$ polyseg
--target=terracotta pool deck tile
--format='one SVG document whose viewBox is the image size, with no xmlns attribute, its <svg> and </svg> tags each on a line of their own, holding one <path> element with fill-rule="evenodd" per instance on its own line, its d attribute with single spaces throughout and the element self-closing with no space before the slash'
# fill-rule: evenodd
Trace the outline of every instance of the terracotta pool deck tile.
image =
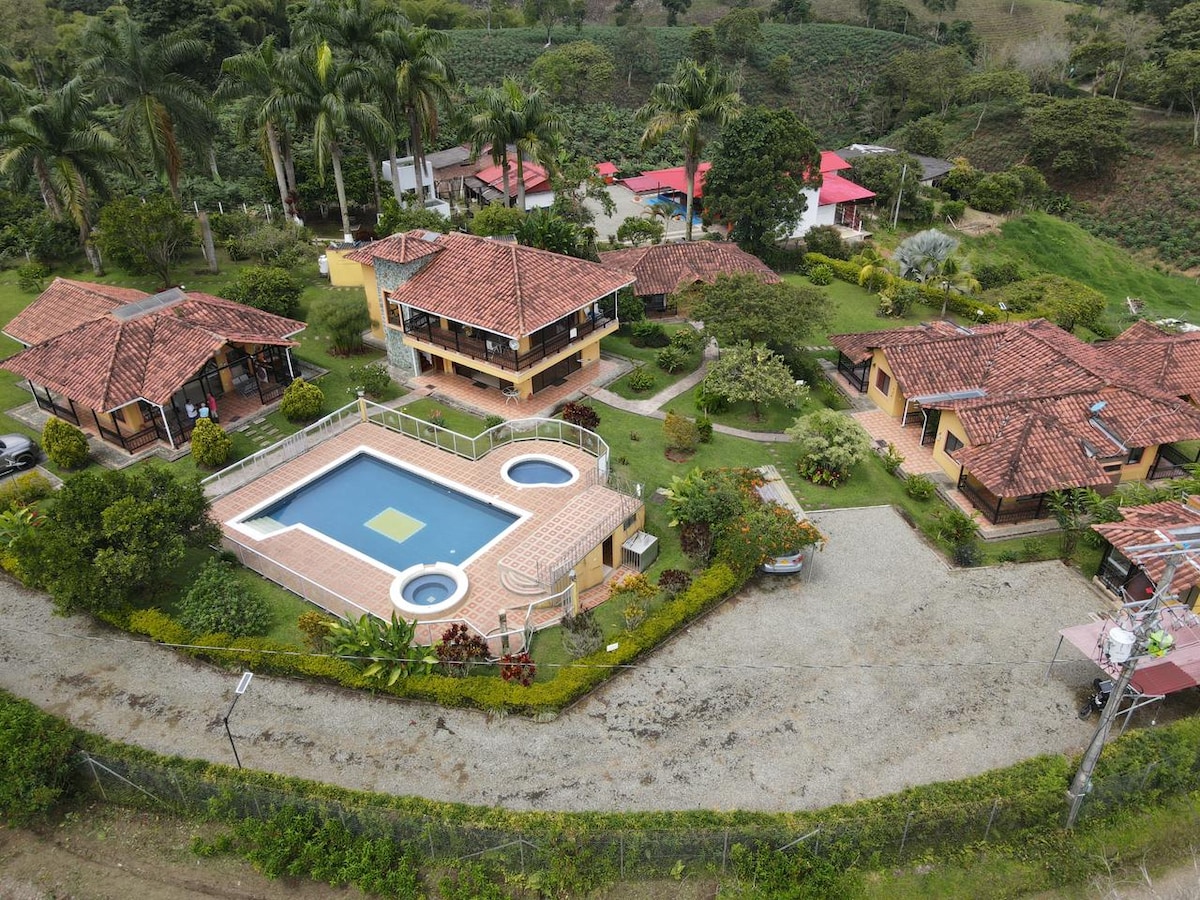
<svg viewBox="0 0 1200 900">
<path fill-rule="evenodd" d="M 635 511 L 639 502 L 596 485 L 596 459 L 578 447 L 546 440 L 521 441 L 499 447 L 475 462 L 374 424 L 360 424 L 317 445 L 296 458 L 279 465 L 212 503 L 214 517 L 222 526 L 227 543 L 246 561 L 261 554 L 266 575 L 275 572 L 276 580 L 310 600 L 339 612 L 360 609 L 387 618 L 394 608 L 390 600 L 391 572 L 347 554 L 312 534 L 294 529 L 255 540 L 230 526 L 230 521 L 282 494 L 323 467 L 366 446 L 440 478 L 454 482 L 528 513 L 528 518 L 511 529 L 464 567 L 471 587 L 465 602 L 455 611 L 416 618 L 433 624 L 466 618 L 484 635 L 498 631 L 500 612 L 507 612 L 509 629 L 523 628 L 527 607 L 536 597 L 513 592 L 502 583 L 500 561 L 534 558 L 556 562 L 615 509 Z M 569 462 L 581 473 L 573 485 L 554 487 L 521 487 L 506 483 L 499 474 L 509 459 L 531 453 L 544 453 Z M 552 611 L 538 611 L 539 620 L 553 616 Z M 272 565 L 282 566 L 291 572 L 276 573 Z"/>
</svg>

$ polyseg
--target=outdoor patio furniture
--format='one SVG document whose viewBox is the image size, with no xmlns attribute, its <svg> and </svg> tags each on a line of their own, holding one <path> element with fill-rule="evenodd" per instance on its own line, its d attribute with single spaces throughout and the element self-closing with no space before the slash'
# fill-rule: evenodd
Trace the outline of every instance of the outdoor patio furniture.
<svg viewBox="0 0 1200 900">
<path fill-rule="evenodd" d="M 519 390 L 515 388 L 506 388 L 503 392 L 506 405 L 510 402 L 519 402 L 521 398 Z"/>
</svg>

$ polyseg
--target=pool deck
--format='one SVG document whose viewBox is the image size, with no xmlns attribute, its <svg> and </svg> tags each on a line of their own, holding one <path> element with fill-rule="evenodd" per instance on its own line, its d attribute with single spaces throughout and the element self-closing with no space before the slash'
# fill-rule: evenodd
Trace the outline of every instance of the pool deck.
<svg viewBox="0 0 1200 900">
<path fill-rule="evenodd" d="M 544 595 L 512 592 L 501 579 L 501 559 L 509 567 L 529 570 L 529 560 L 557 561 L 588 537 L 600 522 L 636 508 L 641 502 L 595 483 L 596 458 L 575 446 L 546 440 L 521 441 L 499 447 L 475 462 L 373 424 L 359 424 L 213 502 L 213 516 L 222 528 L 226 544 L 250 567 L 332 612 L 356 617 L 366 611 L 388 619 L 394 609 L 389 596 L 394 574 L 354 556 L 307 532 L 294 529 L 256 539 L 230 527 L 229 521 L 296 485 L 323 467 L 363 446 L 444 480 L 461 485 L 531 514 L 464 567 L 471 585 L 464 603 L 452 610 L 430 616 L 416 616 L 418 621 L 466 620 L 486 635 L 498 630 L 500 611 L 507 611 L 509 629 L 523 628 L 527 606 Z M 552 487 L 522 487 L 505 483 L 500 473 L 507 461 L 528 454 L 545 454 L 571 463 L 581 474 L 572 485 Z M 418 629 L 418 643 L 437 641 L 440 627 Z M 583 595 L 588 606 L 603 601 L 608 592 L 602 587 Z M 535 617 L 544 621 L 553 611 L 534 611 Z M 512 644 L 518 648 L 522 640 L 518 635 Z"/>
</svg>

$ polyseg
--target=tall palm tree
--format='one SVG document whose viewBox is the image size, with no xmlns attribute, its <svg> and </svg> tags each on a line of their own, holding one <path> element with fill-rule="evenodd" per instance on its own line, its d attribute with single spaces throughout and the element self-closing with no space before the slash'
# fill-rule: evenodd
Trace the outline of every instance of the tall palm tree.
<svg viewBox="0 0 1200 900">
<path fill-rule="evenodd" d="M 179 182 L 183 167 L 182 144 L 189 144 L 207 154 L 215 128 L 210 95 L 201 84 L 184 73 L 189 66 L 203 57 L 207 49 L 202 41 L 170 34 L 155 41 L 145 40 L 140 24 L 123 15 L 114 22 L 96 20 L 84 33 L 82 44 L 89 57 L 79 69 L 100 98 L 120 107 L 116 122 L 117 134 L 127 141 L 140 143 L 149 154 L 157 171 L 165 178 L 174 198 L 179 199 Z"/>
<path fill-rule="evenodd" d="M 36 183 L 51 217 L 60 220 L 70 218 L 79 229 L 80 241 L 96 274 L 102 274 L 101 261 L 91 239 L 93 227 L 93 199 L 107 195 L 103 173 L 109 168 L 130 169 L 122 144 L 94 118 L 95 100 L 85 89 L 83 76 L 77 76 L 61 88 L 36 100 L 19 114 L 0 124 L 0 172 L 12 179 L 15 186 L 22 189 L 32 182 Z"/>
<path fill-rule="evenodd" d="M 518 207 L 524 211 L 526 196 L 524 174 L 524 162 L 526 158 L 543 166 L 549 174 L 555 163 L 562 129 L 559 117 L 549 108 L 544 92 L 538 86 L 524 92 L 514 83 L 519 92 L 514 102 L 513 138 L 516 150 L 516 164 Z"/>
<path fill-rule="evenodd" d="M 289 92 L 284 77 L 284 53 L 276 49 L 274 38 L 268 37 L 258 47 L 225 59 L 222 64 L 222 78 L 217 90 L 217 98 L 244 96 L 252 101 L 252 125 L 258 132 L 263 143 L 277 182 L 282 209 L 294 218 L 297 212 L 294 208 L 295 184 L 290 183 L 284 157 L 285 140 L 288 134 L 288 121 L 282 110 L 280 101 Z"/>
<path fill-rule="evenodd" d="M 507 77 L 501 87 L 487 86 L 476 98 L 468 126 L 475 155 L 479 154 L 485 146 L 489 146 L 492 162 L 502 167 L 505 205 L 511 205 L 511 198 L 508 151 L 509 144 L 515 139 L 516 123 L 513 106 L 514 96 L 520 92 L 519 85 Z"/>
<path fill-rule="evenodd" d="M 273 106 L 309 128 L 313 136 L 319 176 L 323 181 L 327 163 L 331 165 L 334 175 L 345 238 L 351 240 L 349 214 L 342 168 L 342 145 L 348 133 L 353 132 L 363 138 L 365 143 L 382 144 L 387 138 L 388 126 L 377 107 L 362 99 L 372 78 L 370 72 L 362 66 L 337 61 L 330 46 L 325 42 L 311 48 L 304 48 L 295 55 L 286 57 L 285 82 L 291 90 Z"/>
<path fill-rule="evenodd" d="M 686 186 L 685 237 L 691 241 L 695 184 L 701 154 L 711 132 L 719 129 L 739 114 L 742 103 L 736 78 L 719 70 L 715 64 L 701 65 L 694 60 L 685 58 L 678 63 L 670 81 L 658 83 L 653 89 L 647 101 L 636 113 L 636 120 L 646 125 L 640 142 L 643 148 L 653 147 L 670 134 L 678 132 L 683 149 Z"/>
<path fill-rule="evenodd" d="M 401 27 L 384 34 L 384 45 L 390 65 L 394 71 L 393 89 L 384 93 L 392 99 L 407 122 L 415 171 L 417 196 L 424 203 L 424 138 L 436 136 L 439 123 L 439 105 L 449 106 L 452 101 L 452 79 L 441 56 L 449 47 L 449 40 L 444 33 L 423 27 Z M 399 180 L 396 176 L 396 160 L 392 158 L 393 184 L 399 202 Z"/>
</svg>

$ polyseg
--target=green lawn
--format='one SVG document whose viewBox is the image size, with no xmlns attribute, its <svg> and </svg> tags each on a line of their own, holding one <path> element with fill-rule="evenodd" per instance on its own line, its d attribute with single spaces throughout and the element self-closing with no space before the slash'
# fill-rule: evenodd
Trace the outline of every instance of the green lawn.
<svg viewBox="0 0 1200 900">
<path fill-rule="evenodd" d="M 484 420 L 467 412 L 439 403 L 429 398 L 425 398 L 406 405 L 401 411 L 407 414 L 431 422 L 435 413 L 441 413 L 443 426 L 464 435 L 475 436 L 485 430 Z"/>
<path fill-rule="evenodd" d="M 661 348 L 635 346 L 630 335 L 619 332 L 604 337 L 601 342 L 602 351 L 607 352 L 633 360 L 645 363 L 653 364 L 657 358 L 658 353 Z M 693 327 L 686 323 L 664 323 L 663 327 L 669 337 L 679 330 Z"/>
<path fill-rule="evenodd" d="M 878 296 L 857 285 L 835 279 L 830 285 L 817 287 L 829 296 L 833 318 L 827 334 L 839 334 L 872 331 L 918 324 L 933 317 L 933 310 L 918 304 L 904 317 L 886 318 L 878 316 Z M 792 274 L 782 276 L 785 282 L 804 287 L 813 286 L 806 276 Z M 815 335 L 810 337 L 809 343 L 816 345 L 825 344 L 825 335 Z"/>
</svg>

